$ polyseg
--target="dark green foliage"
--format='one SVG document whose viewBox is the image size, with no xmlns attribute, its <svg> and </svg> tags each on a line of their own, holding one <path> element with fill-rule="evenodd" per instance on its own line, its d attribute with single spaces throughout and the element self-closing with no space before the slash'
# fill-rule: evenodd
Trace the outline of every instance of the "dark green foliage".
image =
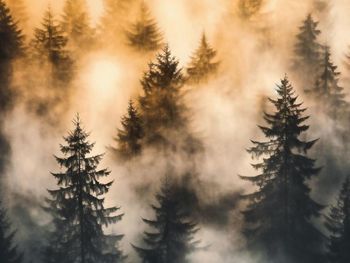
<svg viewBox="0 0 350 263">
<path fill-rule="evenodd" d="M 0 201 L 0 259 L 1 263 L 18 263 L 22 262 L 22 255 L 18 250 L 17 246 L 14 244 L 14 240 L 15 232 L 11 230 L 11 226 L 7 218 L 5 209 L 2 207 L 2 203 Z"/>
<path fill-rule="evenodd" d="M 248 18 L 254 15 L 259 12 L 263 2 L 263 0 L 240 0 L 238 4 L 239 10 L 242 17 L 247 18 Z"/>
<path fill-rule="evenodd" d="M 168 46 L 165 46 L 162 52 L 157 55 L 156 62 L 149 64 L 149 69 L 144 75 L 141 81 L 144 94 L 139 98 L 141 114 L 144 123 L 145 135 L 145 143 L 151 145 L 157 145 L 176 150 L 179 147 L 187 151 L 192 152 L 198 148 L 200 143 L 189 133 L 188 128 L 187 108 L 184 103 L 182 91 L 184 80 L 181 70 L 178 66 L 178 61 L 172 56 Z"/>
<path fill-rule="evenodd" d="M 42 24 L 40 28 L 36 28 L 34 34 L 34 38 L 31 43 L 34 57 L 42 67 L 49 67 L 50 88 L 54 88 L 58 86 L 61 86 L 70 80 L 72 72 L 72 62 L 66 49 L 67 42 L 68 40 L 59 24 L 55 19 L 52 14 L 51 9 L 48 9 L 45 14 L 43 20 Z"/>
<path fill-rule="evenodd" d="M 336 119 L 342 116 L 348 109 L 348 104 L 345 100 L 345 95 L 342 87 L 340 87 L 338 83 L 340 74 L 337 70 L 337 66 L 334 65 L 331 60 L 330 48 L 327 46 L 325 46 L 322 56 L 323 59 L 319 65 L 319 71 L 314 88 L 310 91 L 315 95 L 316 100 L 321 103 L 326 112 L 331 118 Z"/>
<path fill-rule="evenodd" d="M 131 99 L 129 102 L 127 115 L 123 116 L 121 121 L 122 129 L 118 129 L 118 132 L 116 140 L 118 144 L 118 148 L 111 148 L 117 155 L 117 157 L 121 157 L 123 159 L 129 159 L 136 156 L 140 154 L 142 149 L 142 139 L 144 135 L 143 126 L 142 120 L 140 115 L 134 105 Z"/>
<path fill-rule="evenodd" d="M 198 242 L 194 240 L 194 236 L 198 230 L 196 224 L 190 220 L 184 209 L 177 193 L 176 188 L 167 178 L 163 184 L 160 193 L 156 195 L 158 205 L 151 205 L 155 213 L 155 219 L 149 220 L 144 218 L 143 220 L 153 231 L 144 231 L 144 239 L 145 247 L 133 246 L 141 258 L 143 263 L 183 263 L 190 262 L 185 258 L 188 254 L 196 250 Z"/>
<path fill-rule="evenodd" d="M 13 60 L 23 54 L 23 36 L 12 16 L 9 9 L 3 0 L 0 0 L 0 37 L 1 41 L 0 50 L 0 113 L 8 110 L 12 103 L 13 97 L 10 86 L 12 79 L 12 64 Z"/>
<path fill-rule="evenodd" d="M 81 124 L 79 118 L 74 121 L 75 129 L 68 136 L 64 138 L 67 144 L 61 146 L 61 151 L 64 155 L 64 158 L 56 157 L 57 162 L 64 170 L 59 173 L 52 173 L 56 180 L 59 188 L 55 190 L 48 190 L 52 198 L 47 200 L 48 205 L 47 209 L 53 218 L 53 223 L 54 229 L 50 236 L 49 245 L 45 253 L 46 262 L 74 263 L 72 262 L 93 263 L 99 262 L 103 263 L 122 262 L 124 257 L 120 251 L 113 246 L 123 237 L 103 234 L 103 226 L 107 226 L 120 220 L 123 215 L 112 215 L 120 209 L 116 207 L 105 208 L 105 200 L 103 196 L 108 192 L 113 182 L 111 181 L 104 183 L 100 181 L 111 173 L 106 169 L 99 170 L 98 167 L 103 155 L 89 156 L 93 148 L 94 144 L 88 142 L 88 134 L 81 128 Z"/>
<path fill-rule="evenodd" d="M 187 69 L 187 73 L 189 80 L 189 82 L 194 83 L 199 83 L 207 81 L 209 77 L 216 73 L 220 62 L 215 61 L 216 53 L 217 53 L 209 44 L 204 33 L 203 34 L 201 40 L 200 46 L 195 52 Z"/>
<path fill-rule="evenodd" d="M 315 167 L 315 161 L 307 157 L 307 152 L 317 141 L 306 141 L 299 138 L 301 134 L 307 131 L 309 127 L 303 123 L 309 118 L 303 116 L 305 109 L 301 108 L 301 104 L 297 103 L 297 98 L 287 78 L 283 78 L 277 89 L 278 96 L 277 100 L 269 99 L 276 109 L 274 114 L 265 113 L 264 118 L 268 126 L 259 126 L 267 140 L 262 142 L 252 141 L 253 145 L 248 151 L 255 158 L 262 158 L 262 161 L 252 166 L 261 173 L 251 177 L 240 177 L 256 185 L 257 191 L 243 196 L 250 203 L 243 213 L 247 225 L 245 231 L 250 245 L 258 247 L 268 256 L 270 262 L 301 262 L 305 263 L 320 262 L 319 251 L 322 241 L 322 236 L 310 221 L 314 217 L 319 217 L 322 206 L 310 198 L 310 189 L 305 182 L 317 175 L 321 169 Z"/>
<path fill-rule="evenodd" d="M 63 11 L 63 15 L 61 24 L 63 31 L 67 34 L 68 38 L 68 44 L 73 46 L 73 48 L 77 51 L 88 48 L 92 46 L 94 32 L 90 25 L 90 20 L 85 0 L 66 0 Z"/>
<path fill-rule="evenodd" d="M 350 262 L 350 177 L 348 176 L 345 181 L 340 192 L 335 205 L 331 207 L 330 214 L 326 217 L 326 221 L 325 226 L 329 230 L 330 234 L 328 248 L 328 259 L 330 263 L 345 263 Z"/>
<path fill-rule="evenodd" d="M 299 32 L 297 36 L 297 39 L 294 50 L 295 56 L 293 68 L 302 74 L 299 75 L 304 79 L 305 89 L 310 89 L 313 80 L 318 71 L 318 66 L 320 59 L 321 46 L 318 42 L 318 38 L 321 32 L 318 28 L 318 23 L 312 17 L 310 13 L 299 28 Z"/>
<path fill-rule="evenodd" d="M 161 45 L 161 40 L 162 38 L 160 34 L 156 23 L 150 16 L 149 10 L 144 2 L 142 2 L 140 12 L 138 19 L 135 23 L 131 25 L 131 30 L 126 32 L 128 39 L 129 45 L 138 50 L 145 51 L 153 51 L 159 49 Z"/>
</svg>

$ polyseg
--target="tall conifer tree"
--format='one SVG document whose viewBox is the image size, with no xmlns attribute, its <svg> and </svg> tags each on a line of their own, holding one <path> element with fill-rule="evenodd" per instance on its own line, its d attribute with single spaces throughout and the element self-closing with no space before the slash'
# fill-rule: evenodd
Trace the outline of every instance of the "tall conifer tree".
<svg viewBox="0 0 350 263">
<path fill-rule="evenodd" d="M 328 262 L 333 263 L 343 263 L 350 262 L 350 177 L 348 176 L 343 184 L 342 188 L 340 192 L 335 205 L 331 207 L 330 215 L 326 219 L 326 227 L 329 231 L 331 235 L 330 235 L 328 247 Z"/>
<path fill-rule="evenodd" d="M 112 148 L 112 150 L 118 155 L 116 156 L 125 159 L 129 159 L 136 156 L 141 153 L 142 147 L 142 139 L 144 135 L 142 119 L 136 108 L 131 100 L 129 102 L 127 115 L 123 116 L 121 121 L 122 129 L 118 129 L 118 132 L 117 136 L 116 141 L 118 145 L 117 148 Z"/>
<path fill-rule="evenodd" d="M 21 31 L 14 20 L 8 7 L 4 1 L 0 0 L 0 37 L 1 41 L 0 50 L 0 112 L 7 110 L 11 105 L 13 97 L 10 86 L 11 84 L 13 72 L 12 71 L 13 67 L 12 66 L 13 61 L 18 57 L 23 54 L 23 36 Z"/>
<path fill-rule="evenodd" d="M 27 23 L 29 18 L 28 15 L 26 6 L 23 0 L 6 0 L 6 4 L 7 3 L 12 15 L 13 15 L 15 21 L 19 23 L 20 27 L 23 29 L 27 29 Z"/>
<path fill-rule="evenodd" d="M 19 252 L 17 247 L 14 241 L 15 233 L 16 232 L 11 230 L 11 225 L 8 220 L 7 218 L 5 208 L 4 210 L 3 205 L 0 201 L 0 259 L 2 263 L 21 263 L 22 261 L 22 254 Z"/>
<path fill-rule="evenodd" d="M 299 32 L 297 35 L 297 40 L 294 49 L 295 56 L 294 63 L 293 67 L 298 71 L 302 73 L 301 76 L 305 79 L 303 79 L 306 90 L 312 88 L 312 82 L 316 75 L 318 71 L 318 66 L 320 62 L 321 46 L 318 41 L 318 38 L 321 32 L 318 28 L 318 23 L 312 17 L 310 13 L 303 22 L 299 28 Z"/>
<path fill-rule="evenodd" d="M 94 33 L 92 28 L 90 24 L 90 20 L 85 0 L 66 0 L 63 11 L 63 15 L 61 24 L 63 31 L 67 34 L 68 40 L 68 45 L 71 45 L 75 51 L 79 51 L 79 50 L 88 48 L 92 46 L 93 42 L 93 37 Z"/>
<path fill-rule="evenodd" d="M 70 80 L 72 72 L 72 62 L 69 56 L 69 54 L 66 48 L 67 42 L 68 40 L 57 20 L 54 17 L 50 8 L 45 12 L 45 13 L 41 27 L 36 28 L 34 32 L 34 38 L 32 41 L 32 46 L 34 55 L 34 59 L 36 59 L 41 66 L 49 69 L 49 76 L 51 84 L 51 88 L 60 87 L 62 88 L 62 83 L 66 84 Z"/>
<path fill-rule="evenodd" d="M 133 246 L 141 258 L 143 263 L 186 263 L 190 261 L 186 258 L 189 254 L 197 249 L 198 241 L 193 240 L 198 229 L 197 225 L 192 221 L 191 221 L 183 208 L 176 191 L 174 186 L 170 179 L 166 178 L 162 185 L 160 193 L 156 194 L 157 205 L 151 205 L 155 213 L 155 219 L 143 219 L 144 223 L 151 227 L 153 231 L 144 231 L 144 239 L 145 247 Z"/>
<path fill-rule="evenodd" d="M 302 263 L 321 262 L 320 250 L 322 243 L 322 235 L 313 225 L 311 221 L 313 217 L 319 217 L 322 206 L 310 197 L 310 189 L 306 183 L 310 179 L 317 175 L 320 169 L 315 167 L 315 161 L 307 156 L 307 152 L 315 144 L 316 140 L 308 141 L 300 139 L 300 135 L 308 130 L 309 126 L 302 124 L 309 118 L 302 115 L 305 110 L 299 103 L 291 85 L 286 77 L 281 82 L 277 89 L 278 96 L 277 100 L 269 99 L 276 109 L 274 114 L 265 113 L 264 118 L 268 126 L 259 126 L 267 140 L 262 142 L 252 141 L 253 145 L 248 151 L 255 158 L 262 158 L 261 162 L 252 165 L 261 172 L 257 175 L 250 177 L 240 177 L 254 184 L 258 189 L 254 192 L 243 197 L 250 202 L 243 214 L 247 225 L 244 231 L 251 246 L 256 246 L 266 253 L 270 262 L 298 262 Z"/>
<path fill-rule="evenodd" d="M 322 55 L 322 60 L 319 66 L 319 74 L 317 75 L 316 82 L 314 87 L 311 91 L 315 96 L 317 100 L 321 102 L 322 105 L 331 118 L 336 119 L 342 116 L 348 109 L 348 104 L 345 99 L 345 93 L 343 92 L 343 88 L 339 86 L 339 76 L 340 74 L 337 70 L 337 66 L 335 66 L 331 60 L 331 55 L 329 46 L 325 46 Z"/>
<path fill-rule="evenodd" d="M 207 40 L 205 33 L 203 33 L 201 40 L 200 46 L 195 52 L 187 69 L 187 74 L 190 82 L 195 83 L 205 82 L 209 77 L 217 72 L 218 66 L 219 64 L 215 57 L 217 52 L 210 46 Z"/>
<path fill-rule="evenodd" d="M 103 232 L 103 226 L 107 226 L 120 220 L 123 215 L 113 215 L 120 209 L 116 207 L 105 208 L 105 202 L 104 195 L 108 192 L 113 182 L 111 181 L 102 183 L 101 179 L 106 177 L 111 173 L 106 169 L 98 169 L 98 165 L 102 159 L 102 155 L 91 156 L 91 152 L 93 148 L 94 144 L 88 142 L 88 134 L 82 129 L 79 117 L 74 122 L 75 128 L 65 139 L 66 145 L 61 145 L 61 151 L 65 157 L 56 157 L 57 162 L 64 170 L 58 173 L 51 173 L 57 181 L 59 188 L 55 190 L 49 190 L 51 198 L 47 200 L 47 209 L 53 218 L 54 229 L 50 236 L 49 245 L 46 251 L 46 255 L 45 262 L 70 263 L 76 262 L 85 263 L 94 263 L 98 262 L 109 263 L 122 262 L 123 258 L 122 252 L 114 247 L 115 243 L 120 240 L 122 236 L 105 235 Z"/>
<path fill-rule="evenodd" d="M 200 144 L 197 139 L 193 137 L 189 131 L 189 121 L 187 115 L 187 108 L 184 103 L 182 90 L 184 82 L 184 77 L 178 65 L 179 62 L 172 56 L 169 47 L 165 46 L 162 52 L 158 54 L 155 62 L 149 64 L 149 69 L 144 75 L 141 81 L 143 89 L 143 94 L 139 98 L 141 114 L 144 123 L 145 135 L 144 141 L 146 144 L 162 146 L 171 149 L 176 149 L 180 148 L 190 152 L 197 150 Z"/>
<path fill-rule="evenodd" d="M 135 23 L 131 25 L 131 29 L 127 33 L 128 40 L 130 46 L 138 50 L 145 51 L 153 51 L 159 49 L 161 45 L 161 41 L 162 37 L 161 36 L 156 22 L 150 17 L 150 13 L 145 3 L 142 1 L 138 19 Z"/>
</svg>

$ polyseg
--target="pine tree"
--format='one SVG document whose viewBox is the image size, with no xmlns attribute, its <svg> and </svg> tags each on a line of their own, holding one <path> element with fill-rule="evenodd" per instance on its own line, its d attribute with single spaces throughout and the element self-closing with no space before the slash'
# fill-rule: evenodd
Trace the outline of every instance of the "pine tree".
<svg viewBox="0 0 350 263">
<path fill-rule="evenodd" d="M 348 109 L 348 104 L 345 100 L 345 95 L 342 87 L 340 87 L 338 83 L 340 74 L 337 70 L 337 66 L 335 66 L 331 60 L 331 55 L 329 46 L 325 46 L 324 51 L 322 55 L 323 59 L 319 66 L 320 67 L 319 74 L 316 80 L 315 87 L 311 91 L 315 96 L 317 101 L 321 102 L 324 108 L 331 118 L 336 119 L 342 116 Z"/>
<path fill-rule="evenodd" d="M 150 17 L 150 13 L 145 3 L 142 1 L 140 12 L 138 19 L 135 23 L 131 25 L 131 30 L 126 32 L 129 41 L 129 45 L 138 50 L 145 51 L 153 51 L 159 49 L 161 45 L 161 40 L 162 38 L 159 32 L 156 22 Z"/>
<path fill-rule="evenodd" d="M 310 189 L 305 182 L 317 175 L 320 169 L 315 167 L 315 161 L 307 157 L 307 151 L 315 144 L 316 140 L 310 141 L 304 141 L 299 138 L 301 134 L 307 131 L 309 127 L 303 123 L 309 118 L 302 116 L 305 110 L 301 108 L 301 104 L 296 102 L 297 98 L 286 76 L 277 87 L 278 99 L 269 99 L 276 109 L 274 114 L 265 113 L 264 118 L 268 126 L 259 126 L 267 140 L 262 142 L 252 141 L 253 145 L 248 151 L 255 158 L 263 157 L 261 162 L 252 165 L 255 169 L 262 171 L 256 176 L 248 177 L 242 176 L 241 178 L 250 182 L 259 188 L 254 192 L 243 196 L 250 203 L 243 213 L 247 225 L 245 233 L 251 246 L 258 246 L 268 257 L 270 262 L 321 262 L 321 258 L 318 253 L 322 242 L 322 234 L 312 225 L 311 218 L 318 217 L 323 207 L 310 197 Z"/>
<path fill-rule="evenodd" d="M 157 205 L 151 205 L 155 213 L 155 219 L 150 220 L 146 219 L 142 221 L 154 230 L 150 231 L 144 231 L 144 239 L 145 247 L 133 246 L 141 258 L 143 263 L 185 263 L 189 262 L 186 256 L 197 249 L 198 241 L 194 241 L 194 236 L 198 230 L 197 224 L 190 220 L 186 212 L 183 208 L 175 189 L 176 187 L 171 183 L 169 177 L 163 182 L 160 193 L 156 194 Z"/>
<path fill-rule="evenodd" d="M 7 218 L 5 209 L 2 207 L 2 203 L 0 201 L 0 258 L 2 263 L 21 263 L 22 261 L 22 255 L 18 250 L 17 246 L 14 243 L 15 232 L 11 230 L 11 226 Z"/>
<path fill-rule="evenodd" d="M 139 97 L 141 115 L 144 123 L 145 136 L 144 141 L 146 144 L 160 146 L 170 149 L 174 149 L 181 148 L 188 152 L 196 151 L 200 144 L 189 132 L 188 124 L 187 109 L 183 101 L 183 95 L 182 91 L 184 80 L 181 70 L 178 66 L 178 61 L 172 56 L 168 46 L 165 46 L 162 52 L 157 55 L 156 62 L 149 64 L 149 70 L 145 73 L 141 82 L 143 89 L 143 95 Z"/>
<path fill-rule="evenodd" d="M 13 99 L 13 95 L 10 87 L 12 79 L 12 64 L 13 60 L 23 54 L 23 36 L 21 31 L 18 27 L 11 14 L 9 9 L 4 1 L 0 0 L 0 40 L 1 38 L 0 52 L 0 112 L 3 112 L 8 109 L 11 105 Z"/>
<path fill-rule="evenodd" d="M 27 9 L 25 3 L 24 4 L 23 0 L 6 0 L 6 4 L 7 3 L 13 17 L 15 17 L 15 21 L 18 22 L 22 29 L 27 29 L 27 23 L 29 18 L 27 13 Z"/>
<path fill-rule="evenodd" d="M 63 15 L 61 24 L 63 31 L 67 34 L 68 38 L 68 44 L 72 45 L 75 50 L 78 51 L 82 49 L 87 50 L 85 49 L 92 46 L 94 32 L 90 25 L 90 20 L 85 0 L 66 0 L 63 11 Z"/>
<path fill-rule="evenodd" d="M 187 69 L 187 74 L 190 82 L 199 84 L 198 83 L 207 81 L 210 76 L 216 73 L 219 65 L 218 61 L 212 61 L 216 59 L 215 58 L 217 52 L 210 46 L 207 40 L 205 33 L 203 33 L 201 40 L 200 46 L 195 52 Z"/>
<path fill-rule="evenodd" d="M 318 23 L 312 17 L 310 13 L 303 22 L 302 26 L 298 27 L 300 31 L 297 36 L 297 41 L 294 48 L 295 58 L 293 67 L 298 71 L 302 72 L 301 76 L 303 76 L 304 80 L 305 89 L 309 89 L 312 85 L 309 80 L 313 80 L 317 73 L 317 66 L 320 61 L 321 50 L 321 46 L 318 42 L 318 38 L 321 32 L 318 28 Z"/>
<path fill-rule="evenodd" d="M 31 43 L 33 49 L 34 57 L 39 63 L 41 67 L 45 66 L 49 68 L 49 76 L 52 88 L 57 87 L 57 86 L 62 87 L 62 83 L 66 84 L 70 80 L 72 72 L 72 62 L 69 56 L 69 54 L 66 48 L 67 42 L 68 40 L 59 24 L 55 19 L 50 8 L 49 7 L 44 16 L 42 24 L 40 28 L 36 28 L 34 34 L 34 38 Z"/>
<path fill-rule="evenodd" d="M 89 156 L 93 148 L 94 144 L 88 142 L 88 135 L 82 128 L 78 116 L 74 122 L 75 128 L 65 139 L 66 145 L 61 145 L 61 151 L 65 157 L 56 157 L 58 164 L 65 169 L 61 172 L 52 174 L 57 181 L 59 188 L 55 190 L 49 190 L 51 198 L 47 200 L 47 209 L 53 218 L 54 229 L 50 236 L 49 245 L 46 251 L 46 262 L 68 263 L 73 262 L 89 263 L 102 262 L 122 262 L 124 257 L 120 251 L 114 247 L 115 243 L 120 240 L 122 236 L 104 235 L 102 226 L 107 226 L 120 220 L 123 215 L 112 215 L 120 209 L 116 207 L 105 208 L 105 202 L 104 195 L 108 192 L 113 182 L 103 183 L 99 180 L 106 177 L 111 173 L 106 169 L 98 169 L 98 165 L 102 159 L 103 155 Z"/>
<path fill-rule="evenodd" d="M 348 176 L 343 184 L 342 188 L 339 194 L 337 201 L 335 205 L 331 207 L 330 214 L 326 217 L 326 221 L 325 226 L 329 230 L 331 234 L 329 239 L 328 250 L 328 259 L 330 263 L 343 263 L 350 262 L 350 177 Z"/>
<path fill-rule="evenodd" d="M 100 32 L 101 37 L 100 38 L 103 43 L 108 46 L 114 45 L 118 43 L 125 43 L 125 29 L 127 25 L 129 20 L 128 21 L 131 6 L 134 0 L 104 0 L 104 13 L 102 14 L 101 21 L 99 26 Z"/>
<path fill-rule="evenodd" d="M 141 117 L 137 110 L 133 104 L 131 99 L 129 102 L 127 115 L 123 116 L 121 121 L 122 129 L 118 129 L 118 132 L 116 140 L 118 144 L 118 148 L 111 148 L 116 153 L 118 157 L 125 159 L 129 159 L 136 156 L 141 153 L 142 147 L 142 139 L 144 134 L 143 129 L 143 125 Z"/>
</svg>

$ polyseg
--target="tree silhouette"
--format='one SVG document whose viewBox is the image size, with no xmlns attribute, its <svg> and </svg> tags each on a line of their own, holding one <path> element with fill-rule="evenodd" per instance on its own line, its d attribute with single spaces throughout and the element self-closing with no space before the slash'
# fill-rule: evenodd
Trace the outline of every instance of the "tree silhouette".
<svg viewBox="0 0 350 263">
<path fill-rule="evenodd" d="M 126 32 L 128 39 L 129 45 L 138 50 L 145 51 L 153 51 L 159 49 L 161 45 L 161 40 L 162 38 L 157 26 L 157 23 L 150 17 L 150 13 L 145 3 L 143 1 L 141 4 L 140 13 L 138 19 L 135 23 L 131 25 L 131 30 Z"/>
<path fill-rule="evenodd" d="M 118 144 L 118 148 L 111 148 L 117 155 L 119 157 L 123 159 L 129 159 L 136 156 L 141 153 L 142 147 L 142 139 L 144 135 L 143 127 L 143 123 L 140 115 L 137 110 L 133 104 L 131 99 L 129 102 L 127 115 L 123 116 L 121 121 L 122 129 L 118 129 L 118 132 L 116 140 Z"/>
<path fill-rule="evenodd" d="M 321 32 L 318 28 L 318 23 L 312 17 L 310 13 L 299 28 L 299 32 L 297 35 L 297 39 L 294 50 L 295 56 L 294 63 L 293 67 L 298 71 L 303 78 L 304 84 L 305 85 L 304 89 L 310 89 L 313 83 L 312 82 L 316 75 L 318 71 L 318 65 L 320 62 L 321 46 L 318 42 L 318 38 Z"/>
<path fill-rule="evenodd" d="M 15 17 L 15 21 L 19 23 L 19 24 L 22 29 L 27 29 L 27 23 L 29 19 L 26 6 L 23 0 L 6 0 L 6 4 L 7 3 L 13 17 Z"/>
<path fill-rule="evenodd" d="M 66 0 L 64 5 L 62 21 L 61 23 L 63 31 L 67 34 L 68 38 L 68 44 L 71 44 L 76 51 L 83 50 L 92 46 L 94 32 L 90 25 L 90 18 L 89 18 L 86 4 L 85 0 Z"/>
<path fill-rule="evenodd" d="M 324 51 L 322 55 L 323 59 L 319 65 L 319 72 L 320 72 L 317 76 L 315 86 L 311 91 L 315 97 L 317 101 L 321 102 L 322 106 L 326 111 L 332 119 L 337 119 L 343 115 L 347 111 L 349 106 L 345 99 L 345 95 L 342 87 L 340 87 L 338 83 L 340 74 L 337 70 L 337 66 L 334 65 L 331 60 L 331 55 L 329 46 L 325 46 Z"/>
<path fill-rule="evenodd" d="M 156 62 L 149 64 L 149 69 L 144 75 L 141 81 L 143 89 L 143 94 L 139 97 L 141 115 L 144 123 L 145 136 L 144 141 L 146 145 L 153 145 L 162 147 L 164 149 L 171 149 L 176 150 L 181 149 L 187 152 L 193 152 L 200 148 L 200 143 L 189 131 L 189 121 L 187 115 L 188 110 L 184 103 L 182 90 L 184 82 L 184 78 L 180 68 L 178 66 L 178 62 L 171 54 L 169 47 L 165 46 L 161 53 L 157 54 Z"/>
<path fill-rule="evenodd" d="M 298 101 L 292 87 L 286 76 L 277 87 L 278 99 L 269 99 L 276 109 L 274 114 L 265 113 L 264 118 L 268 126 L 259 126 L 267 140 L 262 142 L 252 141 L 253 145 L 248 151 L 255 158 L 262 158 L 261 162 L 252 165 L 261 172 L 257 175 L 250 177 L 241 176 L 241 178 L 254 184 L 258 188 L 255 192 L 242 196 L 250 202 L 243 214 L 247 225 L 244 231 L 248 239 L 250 246 L 261 248 L 267 255 L 270 262 L 321 262 L 320 249 L 323 240 L 319 231 L 312 225 L 311 218 L 318 217 L 323 207 L 310 197 L 310 189 L 305 182 L 317 175 L 320 169 L 314 167 L 315 161 L 307 157 L 307 151 L 315 144 L 316 140 L 306 141 L 299 139 L 300 135 L 308 130 L 309 126 L 303 124 L 309 117 L 302 116 L 305 110 Z"/>
<path fill-rule="evenodd" d="M 13 73 L 13 68 L 12 64 L 14 60 L 23 54 L 23 36 L 21 31 L 18 27 L 12 16 L 8 7 L 4 1 L 0 0 L 0 37 L 1 41 L 0 50 L 0 112 L 2 113 L 10 108 L 12 104 L 13 100 L 13 94 L 11 91 L 11 84 Z"/>
<path fill-rule="evenodd" d="M 207 81 L 210 76 L 216 73 L 220 62 L 215 61 L 216 53 L 217 53 L 209 44 L 206 37 L 205 33 L 203 33 L 201 40 L 200 46 L 195 52 L 187 69 L 187 73 L 188 77 L 190 83 L 196 83 L 196 84 Z"/>
<path fill-rule="evenodd" d="M 34 58 L 38 60 L 41 65 L 49 68 L 49 77 L 51 81 L 51 89 L 57 86 L 60 86 L 58 82 L 62 82 L 67 83 L 71 76 L 72 67 L 72 62 L 66 49 L 67 42 L 68 40 L 59 24 L 53 16 L 52 12 L 49 7 L 45 13 L 42 24 L 40 28 L 36 28 L 34 32 L 34 38 L 31 43 L 33 50 Z"/>
<path fill-rule="evenodd" d="M 328 262 L 333 263 L 344 263 L 350 261 L 350 177 L 348 176 L 343 184 L 342 188 L 340 192 L 335 205 L 331 207 L 330 214 L 326 217 L 326 221 L 325 225 L 331 234 L 329 239 L 328 250 Z"/>
<path fill-rule="evenodd" d="M 4 209 L 2 204 L 0 201 L 0 258 L 2 263 L 21 263 L 22 261 L 22 255 L 18 250 L 17 246 L 14 244 L 14 240 L 15 232 L 11 230 L 11 226 L 7 218 L 5 209 Z"/>
<path fill-rule="evenodd" d="M 66 145 L 61 145 L 61 151 L 65 157 L 56 157 L 57 162 L 64 170 L 58 173 L 52 173 L 56 180 L 59 188 L 55 190 L 49 190 L 51 198 L 47 200 L 47 210 L 53 218 L 53 222 L 54 228 L 50 236 L 48 247 L 45 254 L 45 262 L 78 262 L 86 263 L 105 262 L 121 262 L 124 258 L 120 250 L 114 247 L 115 243 L 120 240 L 122 236 L 105 235 L 102 228 L 120 220 L 123 215 L 112 215 L 120 209 L 116 207 L 105 208 L 105 202 L 104 195 L 108 192 L 113 182 L 101 183 L 101 179 L 106 177 L 111 173 L 106 169 L 98 169 L 98 165 L 102 159 L 103 155 L 89 156 L 93 148 L 94 144 L 88 142 L 88 134 L 82 129 L 79 117 L 74 120 L 74 128 L 65 139 Z"/>
<path fill-rule="evenodd" d="M 168 177 L 163 182 L 160 193 L 156 194 L 157 205 L 151 205 L 155 213 L 155 219 L 143 219 L 143 222 L 153 229 L 152 231 L 144 231 L 144 239 L 145 247 L 133 246 L 141 258 L 143 263 L 176 263 L 180 262 L 184 263 L 189 262 L 186 258 L 187 255 L 197 249 L 198 241 L 194 241 L 194 236 L 198 230 L 196 223 L 192 222 L 184 210 L 182 206 L 174 186 Z"/>
</svg>

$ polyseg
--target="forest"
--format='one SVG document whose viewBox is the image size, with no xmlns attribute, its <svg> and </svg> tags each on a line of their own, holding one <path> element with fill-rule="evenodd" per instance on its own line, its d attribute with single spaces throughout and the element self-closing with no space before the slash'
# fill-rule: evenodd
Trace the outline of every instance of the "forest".
<svg viewBox="0 0 350 263">
<path fill-rule="evenodd" d="M 345 0 L 5 0 L 0 0 L 0 263 L 317 263 L 350 263 L 350 41 L 350 2 Z"/>
</svg>

